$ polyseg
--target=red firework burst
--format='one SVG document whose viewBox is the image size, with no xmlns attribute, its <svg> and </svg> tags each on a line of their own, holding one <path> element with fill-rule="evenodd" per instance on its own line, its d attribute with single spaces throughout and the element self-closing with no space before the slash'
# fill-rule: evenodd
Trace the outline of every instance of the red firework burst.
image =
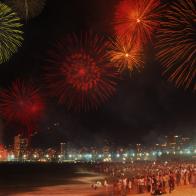
<svg viewBox="0 0 196 196">
<path fill-rule="evenodd" d="M 29 137 L 31 135 L 33 130 L 32 130 L 35 126 L 36 121 L 40 118 L 43 111 L 44 107 L 43 101 L 39 93 L 39 89 L 36 88 L 31 85 L 25 85 L 22 81 L 18 80 L 14 82 L 13 83 L 11 89 L 7 89 L 0 91 L 0 111 L 2 115 L 6 120 L 19 123 L 23 126 L 24 126 L 28 129 L 28 133 Z"/>
<path fill-rule="evenodd" d="M 110 43 L 103 38 L 99 36 L 92 33 L 87 33 L 83 34 L 79 37 L 75 35 L 70 36 L 69 38 L 59 44 L 56 49 L 52 53 L 50 61 L 52 62 L 52 66 L 47 69 L 46 77 L 46 81 L 53 95 L 57 96 L 59 100 L 59 103 L 66 103 L 69 109 L 73 109 L 77 111 L 84 110 L 88 110 L 92 108 L 98 109 L 97 108 L 100 104 L 105 102 L 115 92 L 116 82 L 115 80 L 118 74 L 114 67 L 113 67 L 108 59 L 108 55 L 106 51 Z"/>
<path fill-rule="evenodd" d="M 163 19 L 161 22 L 160 28 L 157 34 L 157 46 L 156 44 L 157 52 L 157 56 L 162 65 L 164 69 L 163 73 L 170 81 L 174 82 L 177 87 L 192 88 L 196 92 L 196 0 L 178 0 L 173 2 L 172 2 L 162 11 L 162 15 Z"/>
<path fill-rule="evenodd" d="M 115 15 L 114 24 L 114 28 L 117 35 L 118 36 L 123 37 L 121 36 L 131 37 L 131 39 L 135 41 L 139 41 L 140 43 L 144 43 L 149 40 L 151 39 L 152 34 L 153 30 L 157 27 L 159 23 L 157 19 L 159 15 L 157 11 L 156 10 L 160 4 L 160 0 L 122 0 L 117 7 Z"/>
</svg>

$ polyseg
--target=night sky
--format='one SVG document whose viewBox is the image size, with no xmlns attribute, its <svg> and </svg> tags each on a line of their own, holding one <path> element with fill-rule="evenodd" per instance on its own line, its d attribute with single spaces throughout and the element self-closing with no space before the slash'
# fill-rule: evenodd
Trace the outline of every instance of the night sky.
<svg viewBox="0 0 196 196">
<path fill-rule="evenodd" d="M 117 93 L 104 105 L 100 107 L 97 111 L 74 113 L 66 110 L 65 105 L 57 105 L 57 99 L 46 98 L 47 109 L 39 127 L 39 132 L 33 139 L 33 145 L 44 147 L 56 146 L 60 143 L 68 140 L 77 146 L 80 145 L 102 145 L 106 139 L 114 143 L 121 145 L 125 145 L 131 143 L 142 142 L 147 144 L 151 143 L 161 135 L 176 133 L 192 135 L 196 134 L 196 94 L 190 90 L 178 89 L 161 75 L 161 65 L 156 61 L 153 46 L 149 43 L 145 49 L 145 67 L 143 71 L 130 74 L 124 75 L 117 88 Z M 24 22 L 24 40 L 23 45 L 17 54 L 13 56 L 9 62 L 1 65 L 0 78 L 0 88 L 7 87 L 16 79 L 20 78 L 33 81 L 44 90 L 43 79 L 44 68 L 47 64 L 48 52 L 51 47 L 69 33 L 86 31 L 90 29 L 105 35 L 110 35 L 112 32 L 112 18 L 117 0 L 60 0 L 56 1 L 52 0 L 48 0 L 46 6 L 41 15 L 33 19 L 28 22 Z M 13 141 L 13 136 L 17 131 L 17 126 L 7 124 L 3 119 L 0 127 L 2 138 L 2 142 L 10 145 Z M 54 126 L 57 121 L 61 125 Z"/>
</svg>

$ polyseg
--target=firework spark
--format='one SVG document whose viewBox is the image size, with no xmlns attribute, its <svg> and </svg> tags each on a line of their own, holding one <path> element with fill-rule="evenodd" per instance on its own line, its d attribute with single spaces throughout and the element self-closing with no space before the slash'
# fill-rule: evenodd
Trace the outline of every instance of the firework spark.
<svg viewBox="0 0 196 196">
<path fill-rule="evenodd" d="M 157 19 L 159 15 L 157 11 L 156 10 L 160 4 L 159 0 L 122 0 L 117 7 L 115 15 L 114 24 L 114 28 L 117 36 L 121 36 L 119 37 L 125 36 L 132 39 L 133 40 L 141 43 L 145 43 L 146 41 L 151 40 L 152 33 L 154 29 L 158 26 L 159 23 Z"/>
<path fill-rule="evenodd" d="M 174 81 L 177 87 L 181 86 L 187 88 L 193 85 L 193 89 L 196 90 L 196 29 L 196 0 L 186 0 L 180 1 L 182 0 L 178 1 L 169 5 L 167 9 L 163 11 L 163 20 L 161 23 L 161 28 L 158 33 L 157 38 L 158 42 L 157 44 L 158 54 L 157 56 L 164 68 L 164 74 L 168 76 L 170 81 Z"/>
<path fill-rule="evenodd" d="M 42 11 L 44 9 L 45 3 L 46 0 L 7 0 L 6 3 L 16 11 L 20 17 L 25 19 L 28 20 L 29 18 L 33 18 L 39 15 Z"/>
<path fill-rule="evenodd" d="M 36 121 L 40 118 L 43 111 L 44 107 L 43 101 L 40 95 L 39 90 L 31 85 L 25 85 L 24 83 L 18 80 L 13 83 L 11 88 L 0 91 L 0 112 L 3 117 L 7 120 L 12 122 L 16 122 L 23 126 L 26 126 L 29 135 L 32 134 L 32 128 L 36 126 L 35 125 Z"/>
<path fill-rule="evenodd" d="M 108 98 L 114 94 L 116 85 L 116 78 L 118 74 L 115 68 L 111 64 L 108 59 L 108 55 L 106 51 L 110 43 L 102 37 L 91 33 L 81 34 L 81 37 L 73 35 L 58 45 L 56 50 L 53 51 L 50 61 L 52 62 L 52 66 L 47 69 L 46 77 L 46 81 L 48 85 L 51 90 L 52 94 L 58 97 L 60 103 L 66 103 L 69 109 L 73 109 L 77 111 L 84 110 L 88 110 L 93 108 L 97 109 L 99 105 L 103 103 L 108 100 Z"/>
<path fill-rule="evenodd" d="M 13 54 L 17 52 L 19 46 L 21 46 L 21 43 L 23 39 L 22 36 L 22 32 L 20 29 L 22 25 L 20 24 L 20 20 L 12 10 L 11 8 L 10 8 L 6 5 L 2 3 L 0 3 L 0 64 L 1 64 L 9 60 L 12 55 Z"/>
<path fill-rule="evenodd" d="M 109 54 L 111 62 L 116 66 L 117 66 L 120 71 L 122 71 L 128 69 L 129 71 L 133 71 L 135 69 L 140 70 L 143 66 L 142 56 L 142 52 L 140 48 L 140 44 L 133 44 L 130 39 L 120 38 L 116 37 L 115 39 L 111 41 L 111 46 L 109 50 Z"/>
</svg>

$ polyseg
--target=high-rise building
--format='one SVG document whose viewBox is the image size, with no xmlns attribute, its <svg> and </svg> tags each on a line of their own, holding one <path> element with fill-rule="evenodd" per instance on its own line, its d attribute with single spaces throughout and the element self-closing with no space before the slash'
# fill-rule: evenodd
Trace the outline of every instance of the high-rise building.
<svg viewBox="0 0 196 196">
<path fill-rule="evenodd" d="M 143 151 L 143 149 L 142 144 L 136 144 L 136 152 L 138 153 L 142 153 Z"/>
<path fill-rule="evenodd" d="M 7 160 L 8 153 L 7 152 L 7 151 L 1 143 L 0 145 L 0 161 L 2 161 L 3 159 L 3 161 Z"/>
<path fill-rule="evenodd" d="M 66 143 L 60 143 L 60 150 L 61 160 L 64 160 L 66 156 L 67 149 L 66 148 Z"/>
<path fill-rule="evenodd" d="M 190 140 L 190 138 L 188 137 L 184 137 L 180 135 L 168 135 L 170 136 L 165 136 L 165 143 L 167 148 L 171 150 L 180 150 L 184 148 L 185 146 L 189 144 Z"/>
<path fill-rule="evenodd" d="M 185 147 L 190 144 L 191 140 L 191 138 L 189 137 L 181 137 L 180 144 L 181 146 Z"/>
<path fill-rule="evenodd" d="M 23 138 L 20 134 L 14 137 L 14 154 L 16 159 L 21 160 L 27 151 L 28 144 L 28 140 L 27 138 Z"/>
</svg>

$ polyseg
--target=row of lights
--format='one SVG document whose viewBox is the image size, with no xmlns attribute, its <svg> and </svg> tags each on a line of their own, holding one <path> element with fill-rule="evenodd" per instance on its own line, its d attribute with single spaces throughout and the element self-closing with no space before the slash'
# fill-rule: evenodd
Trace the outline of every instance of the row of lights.
<svg viewBox="0 0 196 196">
<path fill-rule="evenodd" d="M 172 154 L 174 155 L 179 154 L 183 155 L 181 154 L 187 155 L 196 154 L 196 149 L 193 151 L 189 150 L 179 151 L 174 151 L 170 152 L 168 151 L 164 152 L 158 151 L 160 152 L 144 153 L 127 153 L 121 154 L 117 153 L 115 156 L 118 160 L 118 158 L 122 158 L 123 160 L 129 157 L 139 157 L 146 156 L 144 157 L 156 156 L 160 156 L 164 154 L 168 154 L 166 155 Z M 81 159 L 83 158 L 87 160 L 91 160 L 94 156 L 90 153 L 86 154 L 69 154 L 68 157 L 70 159 Z M 106 157 L 104 154 L 99 154 L 95 157 L 99 159 L 110 159 L 112 158 L 112 154 L 108 154 Z M 8 154 L 8 160 L 14 160 L 15 158 L 14 154 L 10 154 L 9 156 Z M 44 157 L 47 159 L 50 159 L 50 155 L 48 154 L 47 153 Z M 35 159 L 39 158 L 40 157 L 36 154 L 34 154 L 33 157 Z M 59 154 L 58 157 L 60 159 L 64 158 L 64 155 Z M 23 156 L 23 159 L 27 159 L 27 155 L 25 153 Z"/>
<path fill-rule="evenodd" d="M 115 157 L 117 158 L 121 158 L 122 157 L 126 158 L 130 156 L 131 157 L 140 157 L 144 156 L 148 157 L 153 156 L 162 156 L 164 154 L 168 154 L 166 155 L 173 154 L 191 154 L 193 153 L 189 150 L 185 150 L 187 151 L 181 151 L 177 152 L 175 151 L 171 152 L 167 151 L 168 152 L 164 152 L 158 151 L 160 152 L 144 153 L 136 153 L 138 154 L 134 153 L 129 154 L 127 153 L 121 154 L 117 153 Z M 78 155 L 70 154 L 67 156 L 71 159 L 72 158 L 77 158 L 75 157 L 79 158 L 92 159 L 93 157 L 93 155 L 91 154 L 83 154 L 85 155 L 80 154 Z M 102 155 L 104 154 L 100 154 L 95 157 L 100 158 L 108 157 L 111 158 L 112 156 L 113 155 L 109 154 L 106 156 Z M 196 153 L 196 150 L 194 150 L 194 153 Z"/>
</svg>

